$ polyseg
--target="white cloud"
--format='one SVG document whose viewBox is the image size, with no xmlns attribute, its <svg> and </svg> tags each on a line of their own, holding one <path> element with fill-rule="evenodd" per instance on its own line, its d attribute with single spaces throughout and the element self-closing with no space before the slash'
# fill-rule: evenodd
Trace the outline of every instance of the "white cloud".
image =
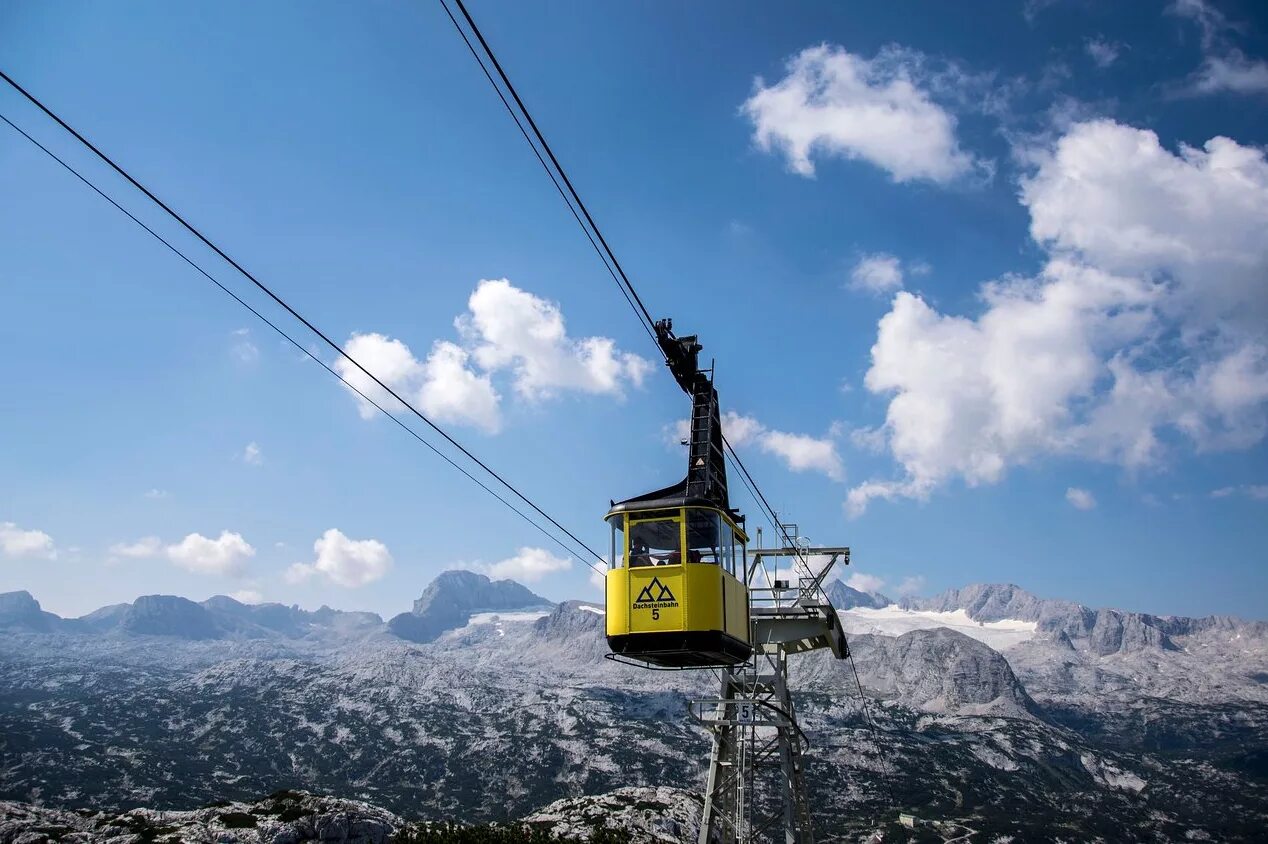
<svg viewBox="0 0 1268 844">
<path fill-rule="evenodd" d="M 1268 241 L 1261 236 L 1268 218 L 1268 167 L 1263 150 L 1220 137 L 1209 139 L 1201 150 L 1181 144 L 1177 155 L 1163 148 L 1155 133 L 1105 120 L 1095 120 L 1074 125 L 1051 150 L 1037 156 L 1038 170 L 1022 183 L 1022 200 L 1031 213 L 1031 236 L 1054 252 L 1075 254 L 1106 271 L 1150 278 L 1172 277 L 1177 287 L 1168 302 L 1173 315 L 1195 311 L 1192 316 L 1211 322 L 1227 318 L 1261 327 L 1268 314 L 1268 297 L 1263 294 L 1268 261 Z"/>
<path fill-rule="evenodd" d="M 259 354 L 258 348 L 251 339 L 249 329 L 244 328 L 233 330 L 232 335 L 236 338 L 231 348 L 232 353 L 239 362 L 245 364 L 250 364 L 258 360 Z"/>
<path fill-rule="evenodd" d="M 903 272 L 898 257 L 885 253 L 874 253 L 862 256 L 852 270 L 850 285 L 853 289 L 860 290 L 876 294 L 885 294 L 903 287 Z"/>
<path fill-rule="evenodd" d="M 505 279 L 480 281 L 468 302 L 468 312 L 455 321 L 476 362 L 487 371 L 510 371 L 517 394 L 531 400 L 547 398 L 562 390 L 621 396 L 628 385 L 639 386 L 652 369 L 650 362 L 634 354 L 618 351 L 613 340 L 603 337 L 569 338 L 560 306 L 516 287 Z"/>
<path fill-rule="evenodd" d="M 1268 500 L 1268 485 L 1240 485 L 1238 486 L 1228 486 L 1213 490 L 1208 494 L 1213 498 L 1227 498 L 1237 495 L 1241 495 L 1256 500 Z"/>
<path fill-rule="evenodd" d="M 1205 0 L 1177 0 L 1167 9 L 1170 13 L 1193 20 L 1200 29 L 1203 61 L 1187 82 L 1186 94 L 1211 94 L 1225 92 L 1239 94 L 1268 94 L 1268 62 L 1250 59 L 1239 49 L 1232 44 L 1232 33 L 1243 29 Z"/>
<path fill-rule="evenodd" d="M 865 384 L 871 392 L 891 396 L 882 433 L 904 476 L 895 480 L 871 480 L 851 490 L 846 509 L 857 516 L 872 498 L 921 497 L 955 477 L 971 485 L 997 482 L 1008 468 L 1051 453 L 1078 456 L 1139 469 L 1157 465 L 1183 441 L 1161 435 L 1168 428 L 1200 450 L 1243 448 L 1260 441 L 1268 428 L 1268 296 L 1264 295 L 1268 271 L 1268 168 L 1263 151 L 1215 137 L 1201 150 L 1182 146 L 1176 155 L 1162 148 L 1154 133 L 1102 120 L 1074 124 L 1050 148 L 1031 152 L 1034 172 L 1022 182 L 1021 199 L 1031 214 L 1031 235 L 1049 251 L 1049 260 L 1035 278 L 1008 278 L 982 285 L 983 312 L 974 318 L 940 314 L 920 297 L 901 291 L 880 323 Z"/>
<path fill-rule="evenodd" d="M 170 492 L 156 488 L 152 488 L 143 494 L 144 498 L 156 500 L 171 498 Z"/>
<path fill-rule="evenodd" d="M 161 555 L 163 551 L 162 541 L 157 537 L 148 536 L 131 543 L 120 543 L 110 546 L 108 553 L 113 557 L 122 557 L 138 559 L 156 557 Z"/>
<path fill-rule="evenodd" d="M 437 341 L 422 368 L 423 377 L 419 392 L 420 410 L 442 421 L 466 422 L 495 434 L 500 428 L 499 396 L 487 375 L 479 375 L 468 366 L 468 352 L 448 341 Z"/>
<path fill-rule="evenodd" d="M 494 434 L 501 428 L 501 397 L 491 380 L 494 374 L 507 372 L 518 395 L 532 401 L 544 400 L 566 390 L 622 397 L 627 386 L 639 386 L 652 370 L 652 364 L 639 356 L 617 350 L 614 340 L 602 337 L 569 338 L 558 306 L 501 280 L 481 280 L 468 300 L 468 311 L 454 321 L 463 342 L 435 341 L 426 359 L 420 361 L 403 341 L 375 333 L 354 333 L 345 346 L 348 354 L 404 399 L 435 420 L 470 425 Z M 336 370 L 356 388 L 389 410 L 404 409 L 358 368 L 342 358 L 335 363 Z M 365 400 L 359 402 L 362 418 L 373 418 L 376 410 Z"/>
<path fill-rule="evenodd" d="M 416 405 L 420 411 L 439 421 L 471 425 L 490 433 L 496 433 L 500 427 L 499 397 L 487 375 L 479 375 L 469 367 L 467 352 L 449 341 L 437 341 L 425 361 L 419 361 L 404 342 L 376 333 L 354 333 L 344 346 L 348 354 L 404 399 Z M 388 410 L 403 411 L 403 407 L 360 369 L 342 357 L 335 362 L 335 368 L 350 384 Z M 364 419 L 373 418 L 377 411 L 366 400 L 358 399 L 359 411 Z"/>
<path fill-rule="evenodd" d="M 570 569 L 572 564 L 569 558 L 555 556 L 545 549 L 532 547 L 520 547 L 516 555 L 493 564 L 477 566 L 480 571 L 495 579 L 510 579 L 522 582 L 535 582 L 550 574 Z"/>
<path fill-rule="evenodd" d="M 905 577 L 901 582 L 893 591 L 900 596 L 907 596 L 919 594 L 925 588 L 926 580 L 924 576 L 918 575 Z"/>
<path fill-rule="evenodd" d="M 316 571 L 313 565 L 297 562 L 290 565 L 284 573 L 284 578 L 288 583 L 297 584 L 305 582 L 315 575 Z"/>
<path fill-rule="evenodd" d="M 1242 94 L 1255 94 L 1268 93 L 1268 62 L 1249 59 L 1239 50 L 1230 50 L 1226 54 L 1219 56 L 1208 56 L 1192 79 L 1193 90 L 1200 93 L 1228 92 Z"/>
<path fill-rule="evenodd" d="M 245 448 L 241 456 L 242 461 L 247 464 L 253 466 L 258 466 L 263 464 L 264 460 L 261 449 L 257 443 L 252 440 Z"/>
<path fill-rule="evenodd" d="M 846 582 L 848 586 L 854 589 L 865 592 L 877 592 L 885 586 L 885 581 L 881 578 L 877 576 L 860 572 L 856 572 L 851 575 Z"/>
<path fill-rule="evenodd" d="M 247 604 L 258 604 L 263 602 L 263 596 L 261 592 L 255 589 L 244 589 L 230 593 L 229 597 L 242 603 Z"/>
<path fill-rule="evenodd" d="M 601 592 L 606 592 L 606 580 L 607 566 L 604 564 L 597 564 L 597 569 L 591 571 L 588 581 L 591 586 Z"/>
<path fill-rule="evenodd" d="M 1077 509 L 1087 511 L 1095 508 L 1097 505 L 1096 499 L 1090 491 L 1084 489 L 1073 487 L 1066 489 L 1065 498 L 1070 504 Z"/>
<path fill-rule="evenodd" d="M 753 417 L 748 417 L 729 410 L 722 414 L 722 427 L 724 435 L 734 448 L 745 445 L 761 437 L 765 432 L 764 426 Z M 689 427 L 687 420 L 683 420 L 684 438 L 689 437 Z"/>
<path fill-rule="evenodd" d="M 1095 64 L 1101 68 L 1109 68 L 1118 58 L 1121 51 L 1121 46 L 1115 43 L 1099 37 L 1086 39 L 1084 45 L 1085 51 Z"/>
<path fill-rule="evenodd" d="M 52 537 L 43 531 L 22 529 L 12 522 L 0 522 L 0 553 L 10 558 L 39 558 L 52 560 L 57 558 L 58 553 Z"/>
<path fill-rule="evenodd" d="M 977 162 L 960 148 L 956 135 L 956 118 L 933 101 L 929 90 L 921 86 L 921 57 L 911 51 L 887 47 L 871 60 L 827 44 L 804 49 L 788 61 L 786 77 L 769 86 L 759 77 L 752 95 L 741 109 L 753 123 L 755 141 L 762 150 L 782 152 L 791 171 L 807 177 L 815 175 L 813 156 L 834 156 L 864 160 L 887 171 L 896 182 L 923 180 L 944 184 L 972 172 Z"/>
<path fill-rule="evenodd" d="M 361 540 L 352 540 L 333 527 L 314 542 L 315 561 L 311 563 L 295 563 L 286 570 L 285 577 L 289 583 L 297 583 L 319 574 L 330 582 L 346 587 L 359 587 L 380 579 L 390 570 L 393 562 L 391 554 L 383 543 L 373 539 Z"/>
<path fill-rule="evenodd" d="M 767 431 L 758 439 L 760 448 L 781 458 L 790 470 L 797 472 L 808 471 L 818 471 L 833 480 L 841 481 L 844 477 L 844 468 L 834 441 L 829 438 L 817 438 L 806 435 L 794 434 L 777 431 Z"/>
<path fill-rule="evenodd" d="M 745 416 L 733 411 L 725 411 L 722 416 L 722 428 L 727 439 L 733 447 L 738 448 L 753 443 L 765 452 L 779 457 L 791 471 L 816 471 L 838 481 L 844 479 L 844 466 L 832 436 L 820 438 L 768 429 L 754 417 Z M 686 420 L 679 420 L 674 432 L 684 439 L 689 437 L 689 427 Z"/>
<path fill-rule="evenodd" d="M 167 558 L 180 567 L 195 573 L 237 576 L 244 572 L 247 559 L 255 555 L 255 550 L 240 534 L 223 530 L 218 538 L 214 540 L 197 533 L 191 533 L 178 543 L 166 547 Z"/>
</svg>

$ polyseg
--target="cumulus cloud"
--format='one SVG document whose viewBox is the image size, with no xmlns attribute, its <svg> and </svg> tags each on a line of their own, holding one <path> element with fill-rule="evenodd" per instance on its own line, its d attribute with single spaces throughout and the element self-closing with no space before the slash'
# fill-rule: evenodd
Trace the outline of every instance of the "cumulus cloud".
<svg viewBox="0 0 1268 844">
<path fill-rule="evenodd" d="M 889 47 L 870 59 L 827 44 L 803 50 L 788 60 L 785 77 L 771 85 L 757 78 L 754 92 L 741 109 L 754 126 L 754 139 L 761 150 L 781 152 L 792 172 L 809 177 L 815 174 L 814 158 L 832 156 L 865 161 L 885 170 L 897 182 L 923 180 L 946 184 L 975 170 L 975 159 L 960 148 L 954 115 L 935 103 L 928 88 L 921 85 L 921 58 L 913 52 Z"/>
<path fill-rule="evenodd" d="M 572 390 L 595 394 L 622 395 L 627 385 L 639 386 L 652 369 L 651 362 L 634 354 L 618 351 L 613 340 L 602 337 L 570 338 L 566 331 L 563 315 L 558 305 L 516 287 L 505 279 L 480 281 L 468 302 L 468 312 L 456 320 L 457 327 L 468 344 L 477 363 L 487 371 L 505 370 L 511 373 L 515 390 L 523 397 L 533 400 L 549 397 L 562 390 Z"/>
<path fill-rule="evenodd" d="M 495 579 L 510 579 L 522 582 L 535 582 L 550 574 L 571 569 L 571 558 L 556 556 L 544 549 L 535 547 L 521 547 L 514 556 L 489 565 L 476 566 L 480 571 Z"/>
<path fill-rule="evenodd" d="M 252 441 L 245 447 L 241 457 L 242 461 L 247 464 L 253 466 L 258 466 L 263 464 L 264 460 L 261 449 L 257 443 Z"/>
<path fill-rule="evenodd" d="M 52 537 L 43 531 L 22 529 L 12 522 L 0 522 L 0 553 L 9 558 L 27 558 L 56 559 L 58 553 Z"/>
<path fill-rule="evenodd" d="M 1260 441 L 1268 428 L 1268 297 L 1264 291 L 1268 272 L 1268 168 L 1263 151 L 1225 138 L 1210 139 L 1201 150 L 1184 146 L 1174 153 L 1163 148 L 1154 133 L 1105 120 L 1075 123 L 1049 148 L 1032 152 L 1033 171 L 1021 182 L 1021 200 L 1031 214 L 1031 235 L 1049 252 L 1049 260 L 1035 278 L 1008 277 L 981 286 L 982 311 L 976 318 L 942 314 L 919 297 L 901 290 L 880 323 L 865 384 L 872 393 L 891 396 L 881 435 L 904 472 L 897 480 L 869 480 L 850 492 L 846 508 L 856 516 L 875 498 L 921 497 L 955 477 L 971 485 L 997 482 L 1010 467 L 1050 454 L 1074 455 L 1140 469 L 1159 464 L 1177 443 L 1163 431 L 1176 432 L 1198 450 L 1242 448 Z"/>
<path fill-rule="evenodd" d="M 189 571 L 204 574 L 238 576 L 244 573 L 246 561 L 255 555 L 255 550 L 240 534 L 224 530 L 216 540 L 197 533 L 191 533 L 178 543 L 167 546 L 166 553 L 171 562 Z"/>
<path fill-rule="evenodd" d="M 156 488 L 152 488 L 143 494 L 143 497 L 149 499 L 158 500 L 170 498 L 171 496 L 169 491 Z"/>
<path fill-rule="evenodd" d="M 422 368 L 422 378 L 419 390 L 419 399 L 422 411 L 442 421 L 467 422 L 495 434 L 500 427 L 499 395 L 493 387 L 489 376 L 478 374 L 468 366 L 468 353 L 453 342 L 437 341 Z"/>
<path fill-rule="evenodd" d="M 796 472 L 815 471 L 839 481 L 844 479 L 844 467 L 835 442 L 831 437 L 817 437 L 768 429 L 755 418 L 728 411 L 722 417 L 723 431 L 731 445 L 737 448 L 752 443 L 766 453 L 779 457 L 789 469 Z"/>
<path fill-rule="evenodd" d="M 844 468 L 835 443 L 832 439 L 774 431 L 767 431 L 759 438 L 759 446 L 765 451 L 781 458 L 790 470 L 797 472 L 810 471 L 817 471 L 834 480 L 844 480 Z"/>
<path fill-rule="evenodd" d="M 359 587 L 380 579 L 391 569 L 393 559 L 386 545 L 375 539 L 357 540 L 350 539 L 337 529 L 327 529 L 314 543 L 315 561 L 311 563 L 294 563 L 287 570 L 284 577 L 288 582 L 297 583 L 318 575 L 336 585 L 352 588 Z"/>
<path fill-rule="evenodd" d="M 1071 487 L 1066 490 L 1065 497 L 1068 503 L 1077 509 L 1087 511 L 1095 508 L 1097 505 L 1096 499 L 1090 491 L 1084 489 Z"/>
<path fill-rule="evenodd" d="M 900 260 L 895 256 L 885 253 L 875 253 L 862 256 L 851 271 L 850 288 L 876 294 L 885 294 L 901 288 L 903 284 L 903 273 Z"/>
<path fill-rule="evenodd" d="M 748 444 L 760 438 L 766 431 L 763 425 L 753 417 L 747 417 L 733 411 L 727 411 L 722 414 L 722 428 L 725 436 L 732 446 L 737 447 Z M 683 420 L 685 436 L 689 436 L 689 427 L 687 420 Z"/>
<path fill-rule="evenodd" d="M 108 550 L 109 556 L 138 559 L 158 557 L 163 553 L 163 545 L 160 539 L 154 536 L 148 536 L 131 543 L 120 543 L 112 545 Z"/>
<path fill-rule="evenodd" d="M 425 361 L 419 361 L 405 342 L 376 333 L 354 333 L 345 345 L 347 353 L 393 391 L 438 421 L 471 425 L 490 433 L 496 433 L 500 427 L 499 397 L 488 376 L 476 373 L 468 365 L 468 353 L 449 341 L 436 341 Z M 386 409 L 396 411 L 403 410 L 402 406 L 360 369 L 343 357 L 335 362 L 335 369 L 354 387 Z M 362 418 L 371 419 L 377 412 L 369 402 L 359 398 L 359 410 Z"/>
<path fill-rule="evenodd" d="M 605 593 L 606 587 L 606 578 L 607 568 L 606 564 L 596 564 L 597 568 L 591 571 L 588 581 L 591 587 Z"/>
<path fill-rule="evenodd" d="M 263 596 L 261 592 L 255 589 L 244 589 L 230 593 L 229 597 L 240 602 L 246 604 L 258 604 L 263 602 Z"/>
<path fill-rule="evenodd" d="M 1261 236 L 1268 218 L 1268 167 L 1263 150 L 1222 137 L 1211 138 L 1200 150 L 1181 143 L 1176 154 L 1162 147 L 1155 133 L 1106 120 L 1093 120 L 1074 125 L 1051 150 L 1037 156 L 1038 169 L 1022 183 L 1022 200 L 1031 214 L 1031 236 L 1054 252 L 1073 254 L 1106 271 L 1153 279 L 1172 278 L 1177 289 L 1166 300 L 1173 317 L 1193 312 L 1205 322 L 1194 327 L 1201 330 L 1220 319 L 1260 327 L 1268 316 L 1268 296 L 1264 295 L 1265 272 L 1268 267 L 1268 242 Z"/>
<path fill-rule="evenodd" d="M 847 585 L 854 589 L 865 592 L 877 592 L 885 586 L 885 581 L 881 578 L 877 576 L 860 572 L 855 572 L 847 579 Z"/>
<path fill-rule="evenodd" d="M 755 418 L 729 410 L 724 412 L 721 419 L 724 436 L 734 449 L 754 444 L 766 453 L 776 456 L 792 471 L 816 471 L 838 481 L 843 480 L 845 475 L 844 465 L 833 437 L 835 428 L 824 438 L 769 429 Z M 676 446 L 690 439 L 690 425 L 688 420 L 680 419 L 664 428 L 665 442 L 671 446 Z"/>
<path fill-rule="evenodd" d="M 480 281 L 468 301 L 468 311 L 454 321 L 462 342 L 436 340 L 425 360 L 419 360 L 405 342 L 379 333 L 356 333 L 345 344 L 348 354 L 404 399 L 439 421 L 470 425 L 494 434 L 501 428 L 501 396 L 493 383 L 493 375 L 506 372 L 516 393 L 527 400 L 540 401 L 568 390 L 621 397 L 629 386 L 640 386 L 653 367 L 646 359 L 617 349 L 614 340 L 602 337 L 570 338 L 559 306 L 516 287 L 505 279 Z M 350 384 L 386 408 L 399 411 L 400 405 L 366 374 L 343 358 L 334 367 Z M 361 399 L 359 412 L 367 420 L 375 415 L 373 406 Z"/>
</svg>

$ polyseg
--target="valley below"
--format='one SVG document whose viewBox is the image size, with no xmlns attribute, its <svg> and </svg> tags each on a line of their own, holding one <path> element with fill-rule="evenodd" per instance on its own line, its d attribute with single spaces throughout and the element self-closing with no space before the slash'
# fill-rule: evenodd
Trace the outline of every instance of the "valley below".
<svg viewBox="0 0 1268 844">
<path fill-rule="evenodd" d="M 152 596 L 72 620 L 45 613 L 26 592 L 0 596 L 0 798 L 6 801 L 0 836 L 34 830 L 41 812 L 189 812 L 225 800 L 254 805 L 281 788 L 355 802 L 404 821 L 510 822 L 549 816 L 552 829 L 584 837 L 605 817 L 638 840 L 691 840 L 708 751 L 708 735 L 687 715 L 690 700 L 716 694 L 717 678 L 709 672 L 647 672 L 605 660 L 602 608 L 580 602 L 549 603 L 518 584 L 450 571 L 430 585 L 412 610 L 386 622 L 373 614 Z M 1036 597 L 1010 585 L 971 586 L 933 598 L 895 601 L 834 582 L 828 591 L 842 617 L 865 696 L 861 700 L 850 665 L 821 652 L 796 657 L 791 670 L 800 721 L 811 742 L 805 773 L 817 832 L 823 840 L 921 840 L 1130 841 L 1258 841 L 1268 820 L 1268 625 L 1231 618 L 1183 619 L 1085 607 Z M 897 825 L 900 811 L 919 819 L 914 830 Z M 213 812 L 198 827 L 218 840 Z"/>
</svg>

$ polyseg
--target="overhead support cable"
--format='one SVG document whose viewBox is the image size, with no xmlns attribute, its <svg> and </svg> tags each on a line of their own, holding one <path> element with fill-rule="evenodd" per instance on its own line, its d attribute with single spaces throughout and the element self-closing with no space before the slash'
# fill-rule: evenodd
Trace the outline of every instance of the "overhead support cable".
<svg viewBox="0 0 1268 844">
<path fill-rule="evenodd" d="M 365 375 L 471 461 L 539 515 L 599 561 L 605 559 L 555 519 L 451 435 L 347 353 L 341 346 L 235 260 L 177 212 L 89 140 L 1 69 L 0 78 L 12 87 L 164 211 L 173 219 L 318 337 L 329 347 Z"/>
<path fill-rule="evenodd" d="M 595 234 L 588 228 L 562 186 L 555 172 L 547 162 L 525 127 L 523 122 L 496 81 L 464 30 L 444 0 L 440 0 L 441 5 L 463 41 L 536 157 L 580 228 L 629 305 L 651 340 L 655 345 L 656 339 L 653 328 L 644 318 L 645 309 L 640 309 L 641 302 L 637 303 L 618 276 L 595 238 Z"/>
<path fill-rule="evenodd" d="M 557 537 L 497 492 L 441 451 L 342 375 L 309 349 L 301 344 L 275 323 L 208 272 L 165 238 L 133 214 L 72 166 L 0 112 L 0 119 L 25 138 L 163 245 L 307 357 L 318 364 L 362 399 L 377 409 L 435 454 L 552 541 L 566 553 L 579 559 L 597 572 L 601 571 L 580 554 L 566 545 Z"/>
<path fill-rule="evenodd" d="M 657 349 L 658 355 L 666 359 L 654 333 L 655 321 L 613 251 L 508 75 L 462 0 L 453 0 L 482 50 L 478 52 L 446 0 L 439 0 L 440 4 L 532 150 L 593 247 Z M 725 447 L 748 480 L 755 495 L 755 502 L 764 512 L 773 529 L 782 536 L 789 547 L 795 547 L 793 541 L 735 450 L 723 434 Z M 496 73 L 500 85 L 489 70 L 490 65 Z M 514 102 L 518 112 L 507 99 L 507 93 Z M 798 550 L 797 555 L 806 566 L 805 559 Z M 525 129 L 526 122 L 532 134 Z"/>
<path fill-rule="evenodd" d="M 462 0 L 454 0 L 466 21 L 501 80 L 530 126 L 534 136 L 556 169 L 574 202 L 598 240 L 629 295 L 641 319 L 650 330 L 655 322 L 594 220 L 550 146 L 477 25 Z M 439 0 L 449 13 L 445 0 Z"/>
</svg>

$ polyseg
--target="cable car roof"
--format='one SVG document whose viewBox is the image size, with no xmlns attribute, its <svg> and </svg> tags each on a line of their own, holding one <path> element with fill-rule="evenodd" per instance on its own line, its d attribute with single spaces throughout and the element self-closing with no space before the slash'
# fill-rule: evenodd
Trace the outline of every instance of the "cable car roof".
<svg viewBox="0 0 1268 844">
<path fill-rule="evenodd" d="M 720 507 L 717 501 L 707 498 L 687 495 L 688 478 L 684 478 L 680 483 L 617 502 L 613 502 L 607 516 L 623 513 L 659 509 L 670 509 L 686 507 L 704 508 L 725 513 L 736 526 L 742 526 L 746 518 L 735 509 Z"/>
</svg>

